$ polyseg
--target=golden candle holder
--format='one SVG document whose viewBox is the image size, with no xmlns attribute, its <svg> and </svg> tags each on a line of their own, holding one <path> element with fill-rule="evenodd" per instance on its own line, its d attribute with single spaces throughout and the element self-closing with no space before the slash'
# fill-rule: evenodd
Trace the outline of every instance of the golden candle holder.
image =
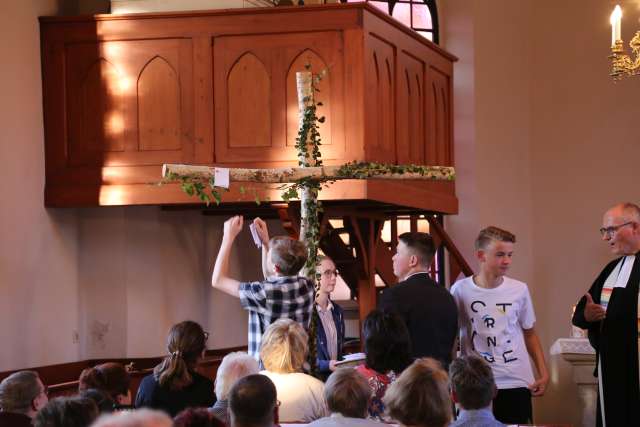
<svg viewBox="0 0 640 427">
<path fill-rule="evenodd" d="M 615 42 L 611 49 L 613 54 L 608 57 L 612 60 L 612 68 L 611 75 L 615 81 L 619 81 L 623 76 L 632 76 L 640 74 L 640 31 L 637 31 L 629 44 L 632 51 L 633 59 L 628 55 L 624 53 L 623 41 L 618 39 Z"/>
</svg>

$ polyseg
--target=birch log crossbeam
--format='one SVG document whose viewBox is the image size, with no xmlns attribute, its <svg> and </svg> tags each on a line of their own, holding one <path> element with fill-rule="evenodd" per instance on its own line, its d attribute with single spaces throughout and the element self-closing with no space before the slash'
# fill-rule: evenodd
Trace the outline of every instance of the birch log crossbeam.
<svg viewBox="0 0 640 427">
<path fill-rule="evenodd" d="M 235 182 L 280 183 L 292 183 L 304 179 L 316 179 L 324 181 L 355 179 L 423 180 L 444 180 L 449 181 L 455 179 L 455 171 L 453 167 L 441 166 L 399 165 L 388 165 L 377 163 L 355 162 L 339 166 L 302 167 L 252 169 L 248 168 L 229 168 L 229 180 Z M 207 180 L 214 176 L 215 167 L 194 165 L 174 164 L 164 164 L 162 170 L 162 178 L 177 181 L 182 177 L 189 177 L 193 179 Z"/>
</svg>

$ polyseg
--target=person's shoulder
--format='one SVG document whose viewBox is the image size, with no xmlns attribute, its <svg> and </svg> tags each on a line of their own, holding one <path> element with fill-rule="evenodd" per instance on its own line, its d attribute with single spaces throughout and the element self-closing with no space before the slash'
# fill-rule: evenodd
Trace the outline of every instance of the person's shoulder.
<svg viewBox="0 0 640 427">
<path fill-rule="evenodd" d="M 503 290 L 504 289 L 507 289 L 522 292 L 528 291 L 528 285 L 524 282 L 504 275 L 503 279 L 503 283 L 501 287 L 504 286 Z M 500 287 L 496 288 L 500 290 Z"/>
<path fill-rule="evenodd" d="M 455 295 L 456 294 L 465 290 L 472 286 L 473 286 L 473 276 L 469 276 L 458 280 L 452 285 L 450 289 L 450 293 Z"/>
<path fill-rule="evenodd" d="M 213 380 L 197 372 L 192 372 L 192 376 L 194 383 L 201 384 L 206 386 L 213 385 Z"/>
<path fill-rule="evenodd" d="M 139 388 L 153 388 L 158 386 L 159 384 L 158 380 L 156 378 L 154 373 L 152 373 L 142 378 Z"/>
</svg>

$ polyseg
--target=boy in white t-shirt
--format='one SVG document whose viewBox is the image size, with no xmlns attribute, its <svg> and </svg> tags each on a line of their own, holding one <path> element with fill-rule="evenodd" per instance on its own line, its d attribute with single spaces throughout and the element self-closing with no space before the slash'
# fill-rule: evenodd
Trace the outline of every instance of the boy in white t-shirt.
<svg viewBox="0 0 640 427">
<path fill-rule="evenodd" d="M 480 267 L 479 274 L 459 280 L 450 288 L 458 307 L 461 347 L 463 355 L 475 350 L 488 362 L 493 371 L 498 392 L 493 402 L 493 411 L 496 419 L 507 424 L 523 424 L 532 423 L 532 411 L 531 396 L 543 396 L 549 377 L 540 341 L 534 329 L 535 315 L 527 284 L 505 276 L 512 260 L 515 237 L 512 233 L 496 227 L 487 227 L 480 232 L 475 244 L 476 254 Z M 533 359 L 538 375 L 534 378 L 529 356 Z"/>
</svg>

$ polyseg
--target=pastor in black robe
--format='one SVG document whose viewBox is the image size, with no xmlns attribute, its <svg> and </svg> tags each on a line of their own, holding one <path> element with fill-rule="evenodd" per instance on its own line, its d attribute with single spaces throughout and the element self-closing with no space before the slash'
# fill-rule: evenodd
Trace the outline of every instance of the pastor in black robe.
<svg viewBox="0 0 640 427">
<path fill-rule="evenodd" d="M 602 374 L 598 373 L 597 362 L 595 376 L 600 375 L 603 389 L 606 421 L 607 427 L 628 426 L 640 426 L 640 393 L 638 355 L 638 294 L 640 278 L 640 252 L 638 252 L 626 287 L 614 287 L 607 308 L 605 320 L 590 323 L 584 319 L 585 296 L 581 298 L 576 307 L 572 322 L 576 326 L 588 330 L 589 340 L 596 352 L 596 360 L 601 362 Z M 594 302 L 599 304 L 604 283 L 622 258 L 618 258 L 607 265 L 597 278 L 589 290 Z M 602 427 L 600 397 L 598 395 L 597 426 Z"/>
</svg>

